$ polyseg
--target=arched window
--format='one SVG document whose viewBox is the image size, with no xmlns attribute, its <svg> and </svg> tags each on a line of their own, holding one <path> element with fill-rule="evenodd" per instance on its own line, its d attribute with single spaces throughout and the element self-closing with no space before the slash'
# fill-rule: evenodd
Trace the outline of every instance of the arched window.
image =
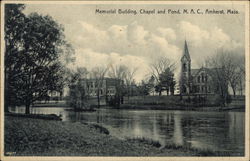
<svg viewBox="0 0 250 161">
<path fill-rule="evenodd" d="M 204 84 L 204 73 L 202 73 L 202 81 Z"/>
<path fill-rule="evenodd" d="M 197 77 L 197 82 L 200 83 L 200 76 Z"/>
<path fill-rule="evenodd" d="M 182 93 L 186 93 L 186 88 L 183 84 L 182 89 L 183 90 Z"/>
<path fill-rule="evenodd" d="M 207 86 L 207 92 L 210 93 L 210 86 Z"/>
<path fill-rule="evenodd" d="M 183 67 L 183 71 L 184 71 L 188 70 L 186 68 L 186 64 L 184 62 Z"/>
</svg>

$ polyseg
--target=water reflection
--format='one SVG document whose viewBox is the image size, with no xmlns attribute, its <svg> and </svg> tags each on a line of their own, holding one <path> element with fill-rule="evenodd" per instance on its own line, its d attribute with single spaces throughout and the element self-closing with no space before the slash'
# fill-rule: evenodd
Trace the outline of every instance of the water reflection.
<svg viewBox="0 0 250 161">
<path fill-rule="evenodd" d="M 53 114 L 62 115 L 63 121 L 70 121 L 74 122 L 78 121 L 91 122 L 96 122 L 103 125 L 109 129 L 112 135 L 114 135 L 120 138 L 134 138 L 143 137 L 159 141 L 162 145 L 171 144 L 181 145 L 187 147 L 193 147 L 201 149 L 207 149 L 224 151 L 237 152 L 242 155 L 244 155 L 244 142 L 245 112 L 205 112 L 183 111 L 162 111 L 132 110 L 101 109 L 94 112 L 79 112 L 67 111 L 62 108 L 32 108 L 30 112 L 40 114 Z M 24 113 L 25 111 L 23 106 L 18 108 L 11 108 L 10 111 L 20 113 Z"/>
<path fill-rule="evenodd" d="M 174 120 L 174 127 L 173 138 L 173 142 L 177 145 L 183 145 L 183 136 L 182 127 L 180 115 L 176 114 L 178 115 L 175 115 Z"/>
</svg>

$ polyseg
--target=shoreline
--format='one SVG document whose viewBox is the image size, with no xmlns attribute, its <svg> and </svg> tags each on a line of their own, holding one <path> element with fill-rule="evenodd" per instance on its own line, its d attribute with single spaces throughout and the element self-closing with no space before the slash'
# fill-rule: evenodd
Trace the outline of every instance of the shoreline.
<svg viewBox="0 0 250 161">
<path fill-rule="evenodd" d="M 205 149 L 199 149 L 191 148 L 175 145 L 166 145 L 165 147 L 161 147 L 157 141 L 150 140 L 143 138 L 135 138 L 123 140 L 110 135 L 108 130 L 106 128 L 96 124 L 92 124 L 76 122 L 65 122 L 59 121 L 28 118 L 22 118 L 9 116 L 5 116 L 5 140 L 4 144 L 5 148 L 5 156 L 12 152 L 12 156 L 40 156 L 38 155 L 47 156 L 233 156 L 244 155 L 242 154 L 236 154 L 220 151 L 216 151 Z"/>
<path fill-rule="evenodd" d="M 172 106 L 168 105 L 164 105 L 146 104 L 147 105 L 139 104 L 121 104 L 120 107 L 113 107 L 105 105 L 103 105 L 99 108 L 101 109 L 111 109 L 136 110 L 168 110 L 195 111 L 217 111 L 215 112 L 234 111 L 245 112 L 245 106 L 232 107 L 232 106 L 221 107 L 217 106 L 191 107 L 182 105 L 181 106 L 173 105 Z M 66 105 L 61 106 L 59 105 L 52 104 L 48 105 L 49 104 L 44 105 L 36 104 L 31 108 L 64 108 L 69 110 L 74 111 L 72 108 Z M 83 112 L 86 110 L 81 110 L 83 111 L 75 111 L 78 112 Z M 99 109 L 98 108 L 94 108 L 97 109 Z M 88 112 L 88 110 L 85 111 Z"/>
<path fill-rule="evenodd" d="M 232 107 L 228 106 L 224 107 L 214 106 L 194 107 L 182 106 L 176 106 L 158 105 L 142 105 L 128 104 L 124 104 L 120 106 L 121 107 L 116 109 L 126 109 L 149 110 L 173 110 L 190 111 L 214 111 L 218 112 L 229 111 L 236 111 L 245 112 L 245 106 L 241 107 Z"/>
</svg>

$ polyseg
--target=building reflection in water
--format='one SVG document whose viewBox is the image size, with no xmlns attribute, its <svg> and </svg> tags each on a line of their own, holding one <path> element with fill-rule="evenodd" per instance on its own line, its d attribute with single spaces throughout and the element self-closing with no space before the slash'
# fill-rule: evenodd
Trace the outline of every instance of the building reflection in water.
<svg viewBox="0 0 250 161">
<path fill-rule="evenodd" d="M 177 114 L 174 115 L 174 128 L 173 137 L 173 141 L 175 145 L 183 145 L 183 134 L 181 122 L 181 115 L 177 113 Z"/>
</svg>

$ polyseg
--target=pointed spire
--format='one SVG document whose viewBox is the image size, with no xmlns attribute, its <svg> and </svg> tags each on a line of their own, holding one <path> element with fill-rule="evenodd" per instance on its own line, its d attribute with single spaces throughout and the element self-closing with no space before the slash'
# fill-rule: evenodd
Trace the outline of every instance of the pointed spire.
<svg viewBox="0 0 250 161">
<path fill-rule="evenodd" d="M 183 58 L 185 56 L 189 61 L 190 59 L 190 55 L 189 54 L 188 47 L 186 39 L 185 40 L 184 49 L 183 54 Z"/>
</svg>

